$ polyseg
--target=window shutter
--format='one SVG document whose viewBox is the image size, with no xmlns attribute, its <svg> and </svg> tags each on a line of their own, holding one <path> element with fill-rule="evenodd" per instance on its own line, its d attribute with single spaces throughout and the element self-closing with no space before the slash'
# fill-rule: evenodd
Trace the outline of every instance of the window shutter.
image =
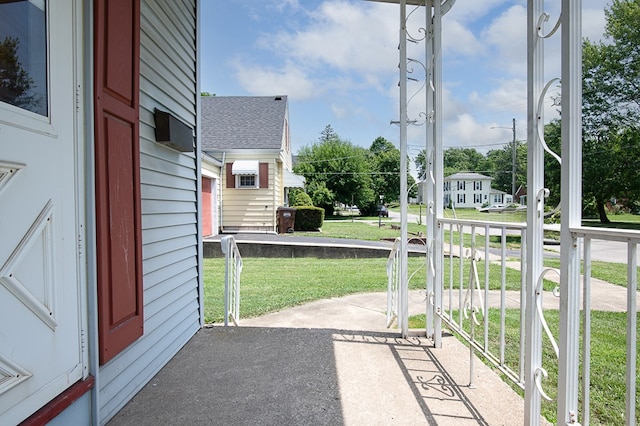
<svg viewBox="0 0 640 426">
<path fill-rule="evenodd" d="M 269 186 L 269 164 L 267 163 L 259 163 L 259 188 L 268 188 Z"/>
<path fill-rule="evenodd" d="M 235 188 L 235 177 L 232 172 L 232 169 L 233 163 L 226 163 L 225 170 L 226 168 L 226 188 Z"/>
<path fill-rule="evenodd" d="M 103 365 L 143 334 L 143 307 L 140 176 L 139 119 L 139 101 L 140 11 L 139 0 L 95 0 L 95 51 L 94 55 L 95 109 L 96 214 L 99 362 Z"/>
</svg>

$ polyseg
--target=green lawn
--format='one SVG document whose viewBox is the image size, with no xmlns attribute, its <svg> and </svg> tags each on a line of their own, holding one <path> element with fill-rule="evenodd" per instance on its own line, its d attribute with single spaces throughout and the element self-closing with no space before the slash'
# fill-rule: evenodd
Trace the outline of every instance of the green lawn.
<svg viewBox="0 0 640 426">
<path fill-rule="evenodd" d="M 625 287 L 627 286 L 627 263 L 615 263 L 592 260 L 591 265 L 592 269 L 591 276 L 609 283 Z M 544 266 L 556 268 L 560 268 L 560 259 L 550 259 L 548 258 L 544 260 Z M 640 281 L 637 285 L 640 291 Z M 640 277 L 640 268 L 639 266 L 638 271 Z M 581 271 L 583 271 L 583 267 L 581 267 Z"/>
<path fill-rule="evenodd" d="M 270 258 L 244 258 L 241 279 L 241 301 L 240 318 L 253 317 L 316 300 L 358 293 L 385 291 L 387 286 L 386 265 L 386 258 L 362 259 Z M 204 259 L 205 313 L 205 321 L 209 323 L 222 321 L 224 314 L 224 258 Z M 409 257 L 409 274 L 424 267 L 424 258 Z M 417 274 L 409 283 L 411 289 L 424 288 L 424 274 Z"/>
<path fill-rule="evenodd" d="M 625 399 L 626 335 L 626 313 L 592 311 L 591 352 L 591 381 L 590 390 L 591 424 L 606 424 L 615 425 L 624 424 Z M 518 309 L 508 309 L 506 313 L 506 329 L 505 333 L 507 344 L 505 351 L 505 363 L 514 371 L 519 371 L 518 358 L 520 331 L 519 325 L 520 313 Z M 549 372 L 548 379 L 543 379 L 543 390 L 554 399 L 557 395 L 558 362 L 549 340 L 545 335 L 543 341 L 543 367 Z M 544 316 L 557 339 L 559 326 L 559 310 L 546 310 Z M 542 406 L 542 415 L 552 423 L 556 424 L 556 403 L 543 401 Z M 489 328 L 489 346 L 492 353 L 498 353 L 499 343 L 499 328 L 495 326 Z M 410 317 L 409 326 L 413 328 L 424 328 L 425 315 Z M 499 310 L 489 309 L 490 324 L 499 324 Z M 507 381 L 518 393 L 523 394 L 519 387 Z M 640 395 L 636 395 L 636 407 L 640 407 Z M 640 366 L 640 352 L 636 356 L 636 361 Z M 636 386 L 640 386 L 640 375 L 636 379 Z M 636 417 L 640 416 L 640 408 L 636 408 Z M 468 330 L 468 320 L 464 327 Z M 484 343 L 480 334 L 480 343 Z M 457 318 L 457 312 L 453 317 Z"/>
<path fill-rule="evenodd" d="M 379 227 L 377 221 L 374 222 L 357 219 L 352 222 L 349 220 L 325 221 L 322 228 L 322 232 L 304 232 L 298 231 L 292 234 L 286 234 L 292 237 L 299 236 L 309 236 L 333 238 L 355 239 L 371 241 L 378 241 L 382 239 L 392 239 L 400 236 L 401 232 L 400 229 L 395 229 L 391 226 L 398 227 L 399 222 L 393 222 L 386 218 L 382 220 L 383 226 Z M 407 230 L 412 234 L 409 236 L 415 236 L 421 233 L 425 234 L 425 226 L 410 223 Z"/>
<path fill-rule="evenodd" d="M 401 232 L 398 222 L 393 222 L 385 218 L 382 222 L 383 226 L 379 227 L 377 221 L 370 221 L 358 219 L 350 220 L 330 220 L 324 222 L 321 232 L 306 232 L 298 231 L 292 234 L 285 234 L 290 237 L 303 236 L 354 239 L 372 241 L 377 241 L 385 239 L 392 239 L 400 237 Z M 426 226 L 415 223 L 408 223 L 408 234 L 410 238 L 426 234 Z M 520 246 L 520 236 L 507 235 L 507 248 L 518 249 Z M 490 247 L 500 247 L 500 236 L 490 236 Z M 484 244 L 485 237 L 481 235 L 476 235 L 476 246 L 482 248 Z M 471 237 L 467 232 L 463 236 L 465 246 L 470 246 L 471 242 Z M 460 244 L 459 233 L 454 231 L 453 236 L 455 245 Z M 445 242 L 449 242 L 449 233 L 448 229 L 444 234 Z"/>
</svg>

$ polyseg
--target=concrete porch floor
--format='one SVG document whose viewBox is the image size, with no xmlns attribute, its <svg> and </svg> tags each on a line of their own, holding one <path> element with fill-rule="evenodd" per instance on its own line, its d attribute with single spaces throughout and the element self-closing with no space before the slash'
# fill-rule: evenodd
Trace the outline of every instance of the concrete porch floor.
<svg viewBox="0 0 640 426">
<path fill-rule="evenodd" d="M 386 293 L 373 293 L 323 300 L 256 318 L 241 320 L 241 327 L 205 327 L 110 421 L 109 425 L 192 425 L 196 424 L 273 425 L 524 425 L 524 401 L 476 357 L 473 387 L 469 386 L 469 349 L 449 335 L 443 337 L 443 349 L 434 349 L 428 339 L 419 337 L 401 339 L 396 331 L 385 329 Z M 411 292 L 411 313 L 424 312 L 424 303 L 418 292 Z"/>
</svg>

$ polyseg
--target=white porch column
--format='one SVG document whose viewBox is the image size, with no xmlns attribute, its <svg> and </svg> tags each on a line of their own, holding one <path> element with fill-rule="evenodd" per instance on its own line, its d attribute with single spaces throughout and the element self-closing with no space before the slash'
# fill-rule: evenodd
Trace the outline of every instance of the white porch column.
<svg viewBox="0 0 640 426">
<path fill-rule="evenodd" d="M 527 30 L 527 78 L 528 82 L 527 97 L 528 101 L 527 116 L 527 143 L 528 147 L 527 168 L 527 258 L 525 301 L 525 337 L 527 350 L 525 356 L 525 425 L 539 424 L 541 396 L 535 384 L 537 374 L 540 374 L 541 362 L 541 345 L 542 333 L 541 322 L 536 307 L 536 286 L 538 277 L 542 274 L 543 256 L 544 182 L 544 151 L 539 141 L 539 124 L 543 124 L 543 117 L 538 115 L 537 107 L 538 101 L 542 95 L 544 86 L 544 39 L 538 35 L 538 19 L 542 15 L 544 0 L 528 0 Z"/>
<path fill-rule="evenodd" d="M 407 177 L 407 61 L 406 0 L 400 0 L 400 29 L 399 38 L 400 60 L 400 135 L 400 188 L 401 226 L 400 259 L 400 281 L 399 302 L 398 323 L 403 337 L 407 337 L 408 333 L 408 237 L 407 220 L 408 216 Z"/>
<path fill-rule="evenodd" d="M 423 180 L 426 189 L 425 200 L 426 212 L 425 231 L 427 250 L 426 265 L 426 291 L 427 295 L 426 302 L 426 336 L 435 340 L 434 331 L 435 310 L 434 299 L 435 270 L 433 269 L 435 260 L 434 255 L 436 221 L 434 199 L 435 181 L 433 171 L 433 159 L 435 134 L 434 127 L 434 98 L 435 94 L 433 76 L 433 23 L 432 18 L 433 0 L 425 0 L 425 78 L 426 84 L 425 88 L 426 122 L 425 153 L 425 163 L 424 167 L 425 173 Z"/>
<path fill-rule="evenodd" d="M 558 387 L 558 423 L 571 424 L 578 422 L 578 387 L 580 303 L 580 257 L 577 238 L 572 237 L 570 228 L 581 226 L 582 200 L 582 146 L 581 142 L 582 128 L 582 78 L 582 49 L 581 18 L 582 0 L 562 0 L 562 85 L 561 94 L 562 128 L 561 208 L 562 212 L 561 233 L 560 313 Z"/>
<path fill-rule="evenodd" d="M 433 217 L 430 225 L 433 229 L 435 240 L 433 253 L 435 270 L 434 285 L 436 290 L 434 300 L 435 308 L 438 314 L 434 320 L 434 346 L 438 348 L 442 347 L 442 324 L 441 315 L 444 273 L 443 260 L 443 255 L 444 234 L 438 226 L 438 219 L 443 218 L 443 163 L 442 114 L 443 105 L 442 88 L 442 24 L 443 8 L 440 0 L 434 0 L 433 5 L 433 42 L 431 62 L 432 66 L 434 92 L 433 101 L 433 136 L 432 171 L 434 180 L 433 205 Z M 445 3 L 447 10 L 454 4 L 453 0 Z"/>
</svg>

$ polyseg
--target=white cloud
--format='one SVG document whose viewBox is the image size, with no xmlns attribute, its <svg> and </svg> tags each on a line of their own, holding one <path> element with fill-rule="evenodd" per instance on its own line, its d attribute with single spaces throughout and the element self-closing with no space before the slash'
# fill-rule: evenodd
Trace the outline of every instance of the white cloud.
<svg viewBox="0 0 640 426">
<path fill-rule="evenodd" d="M 275 34 L 266 35 L 260 42 L 261 46 L 271 50 L 280 56 L 285 57 L 310 67 L 329 66 L 338 70 L 368 73 L 385 71 L 397 61 L 397 22 L 389 18 L 390 5 L 349 3 L 344 1 L 325 1 L 317 10 L 309 12 L 310 22 L 304 29 L 292 33 L 283 30 Z"/>
<path fill-rule="evenodd" d="M 242 86 L 249 92 L 255 95 L 264 95 L 285 94 L 297 100 L 306 100 L 322 94 L 324 89 L 307 76 L 304 71 L 293 65 L 288 66 L 281 69 L 272 69 L 260 66 L 252 66 L 245 64 L 235 63 L 236 76 Z"/>
<path fill-rule="evenodd" d="M 363 2 L 350 2 L 342 0 L 324 1 L 317 9 L 294 12 L 298 18 L 295 30 L 279 28 L 273 31 L 264 33 L 255 43 L 256 52 L 248 65 L 246 57 L 251 53 L 244 53 L 242 58 L 234 58 L 237 77 L 244 89 L 251 93 L 273 93 L 273 85 L 286 88 L 292 99 L 300 100 L 321 97 L 323 93 L 334 92 L 339 96 L 355 90 L 374 90 L 384 94 L 389 74 L 397 73 L 398 53 L 398 20 L 388 18 L 390 13 L 397 13 L 397 5 Z M 304 4 L 294 0 L 288 0 L 299 9 L 305 8 Z M 259 69 L 257 56 L 265 58 L 262 62 L 264 69 Z M 292 13 L 283 9 L 283 14 Z"/>
<path fill-rule="evenodd" d="M 511 7 L 492 21 L 490 25 L 482 31 L 481 36 L 482 43 L 487 45 L 490 49 L 490 56 L 487 57 L 487 62 L 493 65 L 494 69 L 514 75 L 521 75 L 526 74 L 527 48 L 526 34 L 527 16 L 527 9 L 521 6 L 516 5 Z"/>
<path fill-rule="evenodd" d="M 583 8 L 582 31 L 583 37 L 585 37 L 592 41 L 598 41 L 603 39 L 603 33 L 605 26 L 605 16 L 603 12 L 603 5 L 599 4 L 594 7 L 586 8 L 588 7 Z"/>
<path fill-rule="evenodd" d="M 452 147 L 468 147 L 475 148 L 479 151 L 484 152 L 494 149 L 499 149 L 505 144 L 509 142 L 510 134 L 508 130 L 499 128 L 505 126 L 491 122 L 479 122 L 476 117 L 470 114 L 461 114 L 448 124 L 445 128 L 443 142 L 445 148 Z"/>
<path fill-rule="evenodd" d="M 447 53 L 447 55 L 459 55 L 470 56 L 481 55 L 486 50 L 483 44 L 463 22 L 452 20 L 443 24 L 443 35 L 442 39 L 443 51 Z"/>
<path fill-rule="evenodd" d="M 283 26 L 266 28 L 261 37 L 243 58 L 235 57 L 236 78 L 247 92 L 259 95 L 281 93 L 289 95 L 292 101 L 318 100 L 334 118 L 368 126 L 376 119 L 376 126 L 389 126 L 379 118 L 388 110 L 388 120 L 398 120 L 398 6 L 367 1 L 325 0 L 316 9 L 309 9 L 308 3 L 297 0 L 284 0 L 269 4 L 272 8 L 281 4 Z M 526 136 L 526 35 L 527 13 L 525 0 L 457 0 L 455 6 L 443 19 L 443 52 L 448 62 L 444 77 L 443 114 L 446 146 L 478 146 L 502 142 L 503 135 L 490 126 L 510 126 L 512 116 L 518 120 L 518 139 Z M 584 0 L 583 34 L 593 40 L 600 40 L 604 23 L 602 0 Z M 545 42 L 545 71 L 550 78 L 560 76 L 560 32 Z M 408 107 L 408 119 L 425 120 L 424 91 L 413 98 Z M 409 145 L 424 146 L 424 126 L 410 126 L 408 131 Z M 421 9 L 411 15 L 410 33 L 419 37 L 424 13 Z M 409 56 L 423 61 L 425 43 L 409 44 Z M 558 16 L 559 2 L 550 2 L 549 7 L 550 19 L 546 26 L 547 32 L 552 28 Z M 423 70 L 415 64 L 415 75 L 422 81 L 409 84 L 409 96 L 424 83 Z M 549 97 L 545 102 L 545 116 L 547 120 L 557 115 Z M 373 106 L 371 92 L 380 96 Z M 375 106 L 377 114 L 371 112 Z"/>
<path fill-rule="evenodd" d="M 465 23 L 473 22 L 487 15 L 492 13 L 494 9 L 504 4 L 512 3 L 512 0 L 484 0 L 480 1 L 476 0 L 457 0 L 451 10 L 445 15 L 444 20 L 456 20 Z M 449 22 L 445 22 L 446 25 Z"/>
</svg>

